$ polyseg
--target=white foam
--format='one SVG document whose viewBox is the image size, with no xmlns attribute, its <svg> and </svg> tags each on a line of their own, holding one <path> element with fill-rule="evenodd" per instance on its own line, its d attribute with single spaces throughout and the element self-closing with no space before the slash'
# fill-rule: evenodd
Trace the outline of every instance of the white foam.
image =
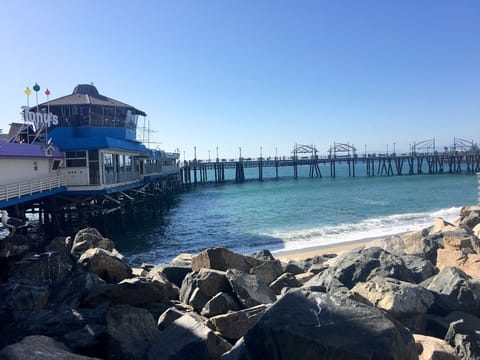
<svg viewBox="0 0 480 360">
<path fill-rule="evenodd" d="M 382 237 L 412 231 L 417 231 L 433 225 L 435 218 L 441 217 L 447 221 L 452 222 L 458 217 L 461 208 L 453 208 L 443 209 L 429 213 L 413 213 L 389 215 L 389 216 L 368 219 L 357 223 L 345 223 L 337 225 L 329 225 L 291 231 L 274 231 L 264 235 L 280 238 L 284 241 L 284 246 L 281 250 L 292 250 L 323 245 L 327 245 L 370 238 Z"/>
</svg>

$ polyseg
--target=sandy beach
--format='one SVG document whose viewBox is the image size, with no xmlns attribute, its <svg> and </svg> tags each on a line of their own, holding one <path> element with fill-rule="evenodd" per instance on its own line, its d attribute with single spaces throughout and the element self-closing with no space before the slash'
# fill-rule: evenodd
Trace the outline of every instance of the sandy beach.
<svg viewBox="0 0 480 360">
<path fill-rule="evenodd" d="M 272 253 L 275 258 L 283 261 L 296 260 L 300 260 L 314 257 L 315 256 L 329 254 L 338 254 L 341 252 L 359 247 L 366 246 L 371 242 L 380 238 L 367 238 L 341 243 L 331 244 L 292 250 L 278 251 Z"/>
</svg>

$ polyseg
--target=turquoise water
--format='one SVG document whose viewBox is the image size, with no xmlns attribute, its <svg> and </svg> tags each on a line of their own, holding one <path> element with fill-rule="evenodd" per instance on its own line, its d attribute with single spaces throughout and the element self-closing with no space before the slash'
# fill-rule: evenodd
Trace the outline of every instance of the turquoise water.
<svg viewBox="0 0 480 360">
<path fill-rule="evenodd" d="M 265 248 L 272 251 L 285 250 L 335 243 L 416 230 L 431 225 L 436 217 L 442 217 L 450 221 L 456 220 L 461 206 L 477 204 L 477 177 L 473 175 L 446 175 L 396 176 L 314 178 L 302 177 L 298 179 L 286 178 L 280 180 L 252 181 L 241 184 L 207 185 L 195 187 L 180 195 L 175 205 L 167 214 L 142 228 L 133 230 L 120 239 L 116 239 L 118 249 L 134 264 L 164 262 L 183 252 L 196 253 L 210 246 L 225 246 L 236 252 L 249 253 Z"/>
</svg>

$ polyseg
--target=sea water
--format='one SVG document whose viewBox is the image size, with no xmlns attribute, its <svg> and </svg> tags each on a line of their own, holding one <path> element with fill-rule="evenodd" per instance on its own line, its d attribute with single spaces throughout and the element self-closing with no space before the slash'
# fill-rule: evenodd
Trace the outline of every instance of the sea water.
<svg viewBox="0 0 480 360">
<path fill-rule="evenodd" d="M 118 248 L 127 258 L 132 265 L 167 262 L 180 253 L 197 253 L 208 247 L 222 246 L 239 253 L 251 253 L 264 249 L 275 251 L 296 249 L 390 235 L 403 232 L 419 230 L 432 225 L 436 217 L 441 217 L 451 222 L 456 219 L 462 206 L 476 204 L 478 199 L 477 188 L 477 179 L 476 175 L 454 174 L 399 176 L 350 177 L 346 176 L 309 178 L 307 168 L 307 176 L 297 178 L 285 177 L 278 180 L 272 178 L 262 181 L 249 181 L 241 184 L 199 185 L 179 195 L 173 207 L 165 214 L 139 228 L 131 229 L 125 234 L 115 240 Z"/>
</svg>

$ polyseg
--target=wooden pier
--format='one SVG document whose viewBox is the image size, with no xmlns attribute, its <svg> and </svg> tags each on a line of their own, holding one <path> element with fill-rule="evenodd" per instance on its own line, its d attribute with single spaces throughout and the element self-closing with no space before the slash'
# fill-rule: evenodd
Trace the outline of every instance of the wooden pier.
<svg viewBox="0 0 480 360">
<path fill-rule="evenodd" d="M 269 178 L 279 179 L 279 169 L 287 168 L 288 177 L 299 178 L 299 168 L 304 168 L 303 174 L 307 174 L 308 167 L 308 176 L 312 178 L 321 178 L 325 176 L 335 177 L 339 176 L 338 171 L 341 167 L 343 172 L 340 176 L 354 177 L 359 176 L 397 176 L 406 175 L 480 173 L 480 150 L 466 152 L 425 153 L 380 155 L 370 154 L 361 155 L 331 156 L 320 157 L 316 155 L 305 157 L 293 156 L 289 158 L 268 158 L 225 160 L 204 161 L 196 159 L 184 162 L 180 172 L 182 183 L 186 185 L 204 183 L 223 183 L 228 181 L 239 183 L 249 180 L 263 181 L 265 177 L 264 169 L 271 169 Z M 254 176 L 250 170 L 250 177 L 246 177 L 246 169 L 255 168 Z M 231 177 L 226 177 L 225 172 L 231 168 Z"/>
</svg>

